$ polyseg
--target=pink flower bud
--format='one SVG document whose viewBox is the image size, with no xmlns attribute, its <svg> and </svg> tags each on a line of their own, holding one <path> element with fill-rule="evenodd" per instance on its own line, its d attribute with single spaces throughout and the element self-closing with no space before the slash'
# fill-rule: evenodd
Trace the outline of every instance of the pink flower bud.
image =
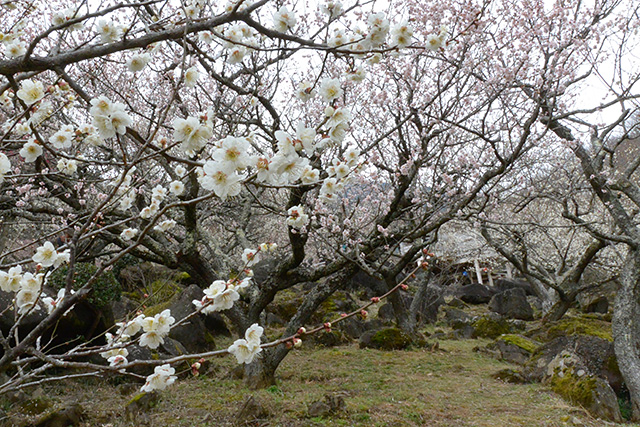
<svg viewBox="0 0 640 427">
<path fill-rule="evenodd" d="M 401 289 L 405 291 L 408 290 L 408 285 L 404 284 L 403 283 L 400 287 Z"/>
<path fill-rule="evenodd" d="M 380 299 L 379 297 L 372 297 L 371 300 L 371 302 L 376 303 L 377 303 L 381 300 Z"/>
<path fill-rule="evenodd" d="M 302 327 L 300 327 L 297 332 L 300 335 L 304 335 L 306 332 L 306 328 Z"/>
<path fill-rule="evenodd" d="M 366 319 L 368 316 L 368 312 L 364 309 L 360 311 L 360 316 L 361 314 L 362 318 Z"/>
</svg>

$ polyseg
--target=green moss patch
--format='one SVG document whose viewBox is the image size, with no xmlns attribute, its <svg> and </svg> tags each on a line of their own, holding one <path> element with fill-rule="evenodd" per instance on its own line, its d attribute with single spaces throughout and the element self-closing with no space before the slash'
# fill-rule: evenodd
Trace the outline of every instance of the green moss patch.
<svg viewBox="0 0 640 427">
<path fill-rule="evenodd" d="M 596 388 L 596 379 L 588 376 L 580 377 L 567 370 L 561 376 L 557 374 L 552 377 L 550 383 L 552 390 L 573 404 L 582 406 L 588 408 L 592 406 L 594 402 L 594 392 Z"/>
<path fill-rule="evenodd" d="M 494 319 L 487 317 L 481 317 L 473 323 L 474 330 L 473 337 L 476 338 L 489 338 L 494 339 L 504 334 L 512 333 L 510 324 L 504 319 Z"/>
<path fill-rule="evenodd" d="M 374 348 L 384 350 L 396 350 L 405 349 L 411 345 L 412 341 L 410 337 L 399 329 L 397 328 L 388 328 L 377 331 L 371 338 L 371 347 Z"/>
<path fill-rule="evenodd" d="M 613 342 L 610 323 L 602 320 L 581 316 L 579 317 L 566 317 L 558 321 L 548 325 L 546 331 L 546 340 L 549 341 L 560 336 L 581 335 L 594 336 Z"/>
<path fill-rule="evenodd" d="M 514 345 L 530 353 L 534 353 L 540 345 L 540 344 L 535 341 L 520 335 L 512 334 L 506 334 L 498 337 L 497 339 L 505 342 L 505 343 Z"/>
</svg>

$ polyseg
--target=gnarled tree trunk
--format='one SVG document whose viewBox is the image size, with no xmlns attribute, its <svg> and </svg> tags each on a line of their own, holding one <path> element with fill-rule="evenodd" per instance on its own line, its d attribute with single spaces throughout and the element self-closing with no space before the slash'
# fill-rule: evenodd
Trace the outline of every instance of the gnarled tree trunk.
<svg viewBox="0 0 640 427">
<path fill-rule="evenodd" d="M 618 364 L 630 394 L 634 421 L 640 420 L 640 355 L 638 334 L 640 314 L 639 296 L 640 292 L 640 249 L 631 249 L 629 255 L 627 256 L 621 279 L 621 287 L 617 293 L 613 315 L 612 328 L 615 352 Z"/>
</svg>

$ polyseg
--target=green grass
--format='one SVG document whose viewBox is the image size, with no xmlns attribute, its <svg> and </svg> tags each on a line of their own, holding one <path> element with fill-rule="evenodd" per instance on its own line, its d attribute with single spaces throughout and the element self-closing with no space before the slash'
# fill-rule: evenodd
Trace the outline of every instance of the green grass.
<svg viewBox="0 0 640 427">
<path fill-rule="evenodd" d="M 279 385 L 258 391 L 249 391 L 241 381 L 230 379 L 226 374 L 233 365 L 233 358 L 217 358 L 212 361 L 212 374 L 181 380 L 161 393 L 161 401 L 149 414 L 152 426 L 209 426 L 230 425 L 245 399 L 251 394 L 266 407 L 271 415 L 260 425 L 269 426 L 506 426 L 568 426 L 567 420 L 576 416 L 587 426 L 615 425 L 592 419 L 582 409 L 571 406 L 539 384 L 517 385 L 504 383 L 490 378 L 491 373 L 512 366 L 472 351 L 474 346 L 487 344 L 485 340 L 442 341 L 440 350 L 433 352 L 421 350 L 385 352 L 367 349 L 361 350 L 355 345 L 332 348 L 304 348 L 289 354 L 278 371 Z M 110 425 L 114 427 L 128 425 L 123 417 L 124 407 L 133 393 L 122 395 L 117 388 L 102 379 L 66 384 L 60 384 L 46 391 L 57 403 L 77 401 L 87 410 L 86 426 Z M 309 418 L 306 410 L 313 401 L 322 400 L 326 393 L 343 395 L 347 410 L 332 416 Z"/>
</svg>

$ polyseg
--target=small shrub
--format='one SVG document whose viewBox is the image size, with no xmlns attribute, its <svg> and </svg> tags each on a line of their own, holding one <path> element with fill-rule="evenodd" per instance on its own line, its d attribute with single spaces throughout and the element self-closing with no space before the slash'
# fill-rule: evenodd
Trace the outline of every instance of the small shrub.
<svg viewBox="0 0 640 427">
<path fill-rule="evenodd" d="M 89 302 L 99 308 L 106 307 L 110 302 L 120 300 L 121 296 L 121 287 L 119 283 L 115 278 L 113 272 L 109 271 L 105 271 L 93 282 L 92 291 L 88 298 Z M 73 290 L 77 290 L 84 286 L 88 281 L 99 269 L 92 263 L 75 263 Z M 63 266 L 52 273 L 48 279 L 48 284 L 56 291 L 65 287 L 69 266 Z"/>
</svg>

